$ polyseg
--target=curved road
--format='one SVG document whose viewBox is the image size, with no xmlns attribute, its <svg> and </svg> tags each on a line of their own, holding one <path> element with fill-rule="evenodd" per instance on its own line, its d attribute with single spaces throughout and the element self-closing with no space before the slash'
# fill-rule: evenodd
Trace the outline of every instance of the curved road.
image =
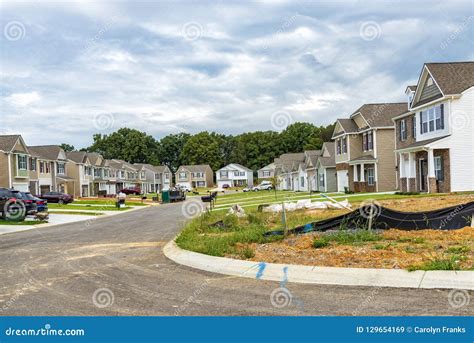
<svg viewBox="0 0 474 343">
<path fill-rule="evenodd" d="M 277 282 L 232 277 L 195 270 L 175 264 L 163 255 L 162 247 L 178 233 L 184 221 L 181 211 L 181 203 L 146 208 L 135 211 L 88 221 L 3 235 L 0 235 L 0 315 L 472 315 L 473 302 L 460 308 L 453 308 L 448 301 L 449 290 L 433 290 L 290 284 L 286 286 L 292 295 L 291 302 L 284 302 L 279 306 L 273 306 L 270 297 L 273 290 L 280 286 Z"/>
</svg>

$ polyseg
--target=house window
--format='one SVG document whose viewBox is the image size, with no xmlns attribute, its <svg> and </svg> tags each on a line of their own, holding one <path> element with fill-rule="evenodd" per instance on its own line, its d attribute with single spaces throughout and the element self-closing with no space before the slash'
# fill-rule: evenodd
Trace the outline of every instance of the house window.
<svg viewBox="0 0 474 343">
<path fill-rule="evenodd" d="M 40 168 L 40 173 L 43 174 L 45 172 L 44 163 L 45 162 L 41 161 L 39 162 Z"/>
<path fill-rule="evenodd" d="M 234 176 L 245 176 L 245 172 L 239 171 L 234 171 Z"/>
<path fill-rule="evenodd" d="M 342 140 L 338 139 L 336 140 L 337 154 L 337 155 L 341 155 L 341 141 Z"/>
<path fill-rule="evenodd" d="M 31 158 L 29 159 L 30 169 L 32 171 L 36 171 L 37 167 L 37 162 L 36 158 Z"/>
<path fill-rule="evenodd" d="M 404 119 L 402 120 L 400 120 L 400 139 L 401 141 L 405 141 L 407 139 L 407 135 L 406 120 Z"/>
<path fill-rule="evenodd" d="M 368 150 L 373 150 L 373 132 L 369 132 L 367 135 L 367 144 Z"/>
<path fill-rule="evenodd" d="M 94 171 L 94 176 L 98 178 L 101 177 L 101 169 L 99 168 L 95 168 Z"/>
<path fill-rule="evenodd" d="M 145 171 L 141 171 L 141 177 L 140 175 L 141 179 L 145 179 L 146 177 L 146 172 Z"/>
<path fill-rule="evenodd" d="M 65 163 L 61 162 L 58 162 L 57 165 L 57 173 L 59 174 L 63 174 L 64 176 L 65 172 Z"/>
<path fill-rule="evenodd" d="M 220 171 L 220 176 L 221 178 L 225 178 L 228 177 L 228 171 Z"/>
<path fill-rule="evenodd" d="M 432 132 L 436 130 L 444 130 L 444 103 L 430 108 L 426 110 L 421 112 L 420 120 L 421 124 L 421 133 Z"/>
<path fill-rule="evenodd" d="M 125 178 L 125 171 L 120 171 L 120 176 L 121 178 Z"/>
<path fill-rule="evenodd" d="M 187 178 L 187 173 L 179 173 L 179 175 L 178 175 L 180 180 L 186 180 Z"/>
<path fill-rule="evenodd" d="M 200 172 L 193 172 L 192 175 L 193 178 L 200 178 L 204 177 L 204 173 Z"/>
<path fill-rule="evenodd" d="M 27 170 L 28 159 L 26 155 L 19 155 L 17 156 L 18 164 L 18 169 L 21 170 Z"/>
<path fill-rule="evenodd" d="M 271 175 L 270 172 L 271 171 L 263 171 L 262 174 L 263 177 L 269 177 Z"/>
<path fill-rule="evenodd" d="M 363 151 L 367 151 L 368 150 L 367 145 L 367 134 L 365 133 L 364 132 L 362 141 L 363 143 Z"/>
<path fill-rule="evenodd" d="M 325 183 L 324 174 L 319 174 L 319 185 L 320 187 L 324 187 L 325 185 Z"/>
<path fill-rule="evenodd" d="M 301 187 L 304 187 L 304 177 L 300 177 L 300 183 Z"/>
<path fill-rule="evenodd" d="M 375 184 L 374 169 L 375 168 L 367 168 L 367 177 L 368 185 L 372 185 L 371 186 Z"/>
<path fill-rule="evenodd" d="M 341 143 L 342 141 L 342 149 L 341 149 L 343 154 L 347 153 L 347 137 L 343 137 L 345 138 L 342 138 Z"/>
<path fill-rule="evenodd" d="M 165 173 L 165 180 L 169 180 L 169 173 Z"/>
<path fill-rule="evenodd" d="M 413 137 L 414 138 L 416 138 L 416 115 L 412 117 L 412 127 L 413 133 L 412 131 Z"/>
<path fill-rule="evenodd" d="M 50 164 L 49 162 L 45 162 L 45 171 L 48 175 L 50 172 Z"/>
<path fill-rule="evenodd" d="M 443 161 L 441 156 L 435 156 L 434 159 L 434 168 L 435 172 L 436 180 L 441 181 L 445 180 L 444 179 L 443 162 Z"/>
</svg>

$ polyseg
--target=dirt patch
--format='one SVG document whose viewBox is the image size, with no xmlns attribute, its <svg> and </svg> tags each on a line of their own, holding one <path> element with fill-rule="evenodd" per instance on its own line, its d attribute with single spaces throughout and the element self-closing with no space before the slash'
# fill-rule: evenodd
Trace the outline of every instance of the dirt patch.
<svg viewBox="0 0 474 343">
<path fill-rule="evenodd" d="M 415 231 L 403 231 L 394 229 L 383 232 L 381 240 L 374 242 L 366 242 L 355 245 L 341 245 L 333 242 L 326 247 L 317 249 L 312 247 L 314 238 L 323 235 L 314 233 L 290 237 L 280 242 L 263 244 L 259 245 L 255 244 L 251 246 L 255 252 L 255 256 L 250 260 L 259 261 L 317 266 L 350 267 L 365 268 L 385 268 L 406 269 L 415 265 L 420 265 L 428 261 L 438 259 L 444 259 L 457 254 L 464 257 L 458 261 L 460 269 L 471 269 L 474 265 L 474 228 L 465 228 L 460 230 L 450 231 L 427 230 Z"/>
</svg>

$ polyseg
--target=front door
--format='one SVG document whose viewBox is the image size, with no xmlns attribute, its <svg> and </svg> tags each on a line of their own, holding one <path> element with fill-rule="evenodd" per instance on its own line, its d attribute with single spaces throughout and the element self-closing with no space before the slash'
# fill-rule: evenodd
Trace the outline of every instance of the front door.
<svg viewBox="0 0 474 343">
<path fill-rule="evenodd" d="M 419 167 L 420 183 L 419 185 L 420 191 L 425 192 L 427 189 L 427 161 L 424 159 L 420 159 L 419 162 Z"/>
<path fill-rule="evenodd" d="M 338 192 L 344 192 L 346 188 L 348 188 L 349 187 L 348 172 L 347 170 L 341 170 L 337 171 L 337 178 Z"/>
</svg>

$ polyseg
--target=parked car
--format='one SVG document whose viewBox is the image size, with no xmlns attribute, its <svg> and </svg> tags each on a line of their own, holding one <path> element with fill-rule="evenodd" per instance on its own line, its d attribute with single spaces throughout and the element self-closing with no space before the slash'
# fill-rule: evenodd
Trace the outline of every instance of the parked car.
<svg viewBox="0 0 474 343">
<path fill-rule="evenodd" d="M 271 182 L 269 181 L 263 181 L 258 185 L 253 187 L 252 190 L 255 191 L 268 190 L 272 190 L 273 188 L 273 186 Z"/>
<path fill-rule="evenodd" d="M 184 192 L 191 192 L 192 190 L 188 185 L 182 184 L 178 184 L 177 183 L 176 188 Z"/>
<path fill-rule="evenodd" d="M 25 205 L 27 215 L 32 215 L 36 213 L 37 213 L 37 206 L 35 198 L 30 192 L 19 192 L 22 199 Z"/>
<path fill-rule="evenodd" d="M 231 188 L 229 184 L 224 184 L 224 186 L 223 184 L 221 188 L 226 189 Z"/>
<path fill-rule="evenodd" d="M 244 187 L 242 191 L 244 192 L 248 192 L 252 190 L 253 189 L 249 187 L 245 187 L 245 189 Z"/>
<path fill-rule="evenodd" d="M 22 200 L 20 192 L 12 189 L 4 188 L 0 188 L 0 208 L 1 218 L 5 220 L 10 219 L 21 221 L 26 217 L 26 206 L 23 200 Z"/>
<path fill-rule="evenodd" d="M 120 190 L 120 192 L 121 192 L 128 195 L 138 195 L 142 194 L 141 188 L 139 187 L 130 187 Z"/>
<path fill-rule="evenodd" d="M 48 212 L 48 203 L 46 200 L 38 198 L 38 197 L 33 196 L 37 206 L 37 212 Z"/>
<path fill-rule="evenodd" d="M 46 200 L 51 203 L 55 203 L 62 204 L 73 203 L 74 199 L 73 195 L 68 194 L 60 192 L 47 192 L 38 196 L 41 199 Z"/>
</svg>

